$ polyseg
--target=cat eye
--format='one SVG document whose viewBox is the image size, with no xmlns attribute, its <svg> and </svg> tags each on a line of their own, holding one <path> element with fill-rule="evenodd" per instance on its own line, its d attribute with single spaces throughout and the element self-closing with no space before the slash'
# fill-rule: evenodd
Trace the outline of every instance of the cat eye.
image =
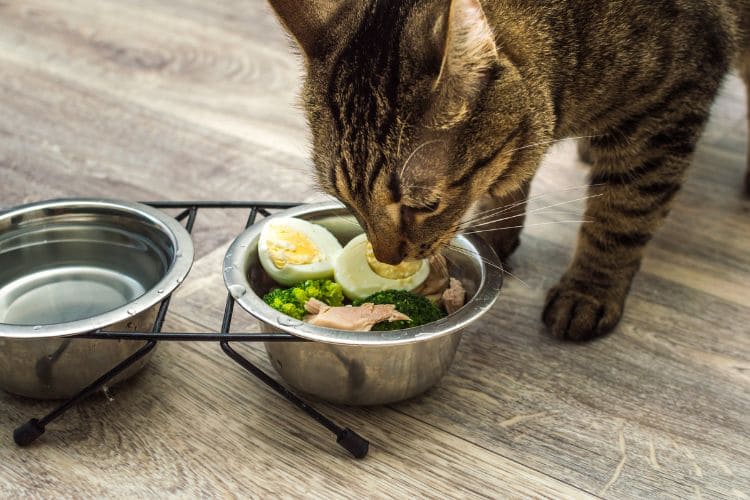
<svg viewBox="0 0 750 500">
<path fill-rule="evenodd" d="M 437 211 L 440 206 L 440 201 L 434 201 L 429 203 L 416 207 L 405 205 L 402 207 L 406 210 L 411 211 L 415 213 L 431 213 Z"/>
<path fill-rule="evenodd" d="M 440 201 L 434 201 L 422 207 L 422 210 L 426 212 L 433 212 L 437 211 L 440 205 Z"/>
</svg>

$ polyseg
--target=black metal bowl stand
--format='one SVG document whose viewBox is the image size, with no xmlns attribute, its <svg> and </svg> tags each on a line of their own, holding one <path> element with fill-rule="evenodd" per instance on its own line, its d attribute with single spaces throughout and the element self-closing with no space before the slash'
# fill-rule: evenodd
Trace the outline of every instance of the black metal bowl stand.
<svg viewBox="0 0 750 500">
<path fill-rule="evenodd" d="M 230 333 L 235 301 L 228 293 L 220 333 L 192 333 L 188 332 L 164 333 L 161 330 L 170 305 L 171 296 L 165 298 L 161 303 L 156 319 L 150 332 L 111 332 L 99 331 L 78 335 L 73 338 L 88 339 L 123 340 L 145 341 L 144 345 L 136 352 L 91 383 L 42 418 L 34 418 L 16 428 L 13 434 L 14 441 L 20 446 L 30 445 L 44 433 L 47 425 L 60 417 L 68 410 L 102 388 L 108 382 L 155 348 L 158 342 L 171 341 L 187 341 L 218 342 L 226 355 L 270 388 L 296 406 L 335 435 L 337 443 L 356 458 L 365 458 L 369 449 L 369 442 L 349 428 L 342 428 L 234 350 L 230 343 L 235 342 L 304 342 L 304 340 L 289 334 L 275 333 Z M 250 210 L 245 228 L 254 224 L 258 216 L 269 216 L 271 210 L 291 208 L 295 203 L 210 201 L 206 202 L 146 202 L 151 206 L 161 209 L 175 209 L 182 210 L 175 217 L 191 234 L 200 209 L 229 209 Z"/>
</svg>

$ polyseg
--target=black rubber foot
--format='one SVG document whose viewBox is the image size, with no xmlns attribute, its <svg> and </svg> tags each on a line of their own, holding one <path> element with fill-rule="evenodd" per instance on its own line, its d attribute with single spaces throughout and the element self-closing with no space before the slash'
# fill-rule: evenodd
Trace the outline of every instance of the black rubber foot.
<svg viewBox="0 0 750 500">
<path fill-rule="evenodd" d="M 16 444 L 21 447 L 29 445 L 45 433 L 45 428 L 40 424 L 38 419 L 32 419 L 14 430 L 13 437 Z"/>
<path fill-rule="evenodd" d="M 337 435 L 337 443 L 351 453 L 355 458 L 360 459 L 364 458 L 368 454 L 369 448 L 369 442 L 350 429 L 346 428 Z"/>
</svg>

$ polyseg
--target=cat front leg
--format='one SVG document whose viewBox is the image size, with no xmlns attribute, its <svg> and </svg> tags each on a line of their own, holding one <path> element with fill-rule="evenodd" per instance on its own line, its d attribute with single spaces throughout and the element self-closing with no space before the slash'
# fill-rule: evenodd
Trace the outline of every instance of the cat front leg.
<svg viewBox="0 0 750 500">
<path fill-rule="evenodd" d="M 477 231 L 494 249 L 504 264 L 520 244 L 520 235 L 525 221 L 527 204 L 530 182 L 526 182 L 520 188 L 505 195 L 493 194 L 491 190 L 479 202 L 475 216 L 476 222 L 468 231 Z"/>
<path fill-rule="evenodd" d="M 631 135 L 622 134 L 622 127 L 590 142 L 594 161 L 589 198 L 585 218 L 588 222 L 581 226 L 575 257 L 559 282 L 548 293 L 543 319 L 553 335 L 559 338 L 574 340 L 586 340 L 609 332 L 619 322 L 632 280 L 640 266 L 645 246 L 668 213 L 671 200 L 680 188 L 692 153 L 708 114 L 708 102 L 703 108 L 692 106 L 681 112 L 669 113 L 668 119 L 660 120 L 644 117 L 645 125 L 634 129 Z"/>
<path fill-rule="evenodd" d="M 577 149 L 578 157 L 580 161 L 589 165 L 593 164 L 593 160 L 590 142 L 587 138 L 578 139 L 577 145 Z"/>
</svg>

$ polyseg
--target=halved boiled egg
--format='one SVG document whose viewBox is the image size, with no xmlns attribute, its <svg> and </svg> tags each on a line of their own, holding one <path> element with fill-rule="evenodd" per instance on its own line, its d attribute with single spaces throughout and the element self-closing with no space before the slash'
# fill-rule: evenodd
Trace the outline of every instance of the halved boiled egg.
<svg viewBox="0 0 750 500">
<path fill-rule="evenodd" d="M 421 285 L 427 278 L 431 268 L 426 259 L 417 261 L 405 261 L 395 266 L 378 262 L 365 233 L 351 240 L 339 254 L 335 262 L 334 269 L 335 281 L 342 286 L 344 294 L 351 300 L 362 299 L 377 292 L 387 290 L 401 290 L 412 291 Z"/>
<path fill-rule="evenodd" d="M 261 232 L 258 245 L 259 260 L 264 270 L 277 282 L 283 285 L 290 286 L 309 279 L 325 279 L 333 277 L 333 265 L 342 248 L 337 239 L 325 228 L 300 219 L 289 217 L 269 220 Z"/>
</svg>

